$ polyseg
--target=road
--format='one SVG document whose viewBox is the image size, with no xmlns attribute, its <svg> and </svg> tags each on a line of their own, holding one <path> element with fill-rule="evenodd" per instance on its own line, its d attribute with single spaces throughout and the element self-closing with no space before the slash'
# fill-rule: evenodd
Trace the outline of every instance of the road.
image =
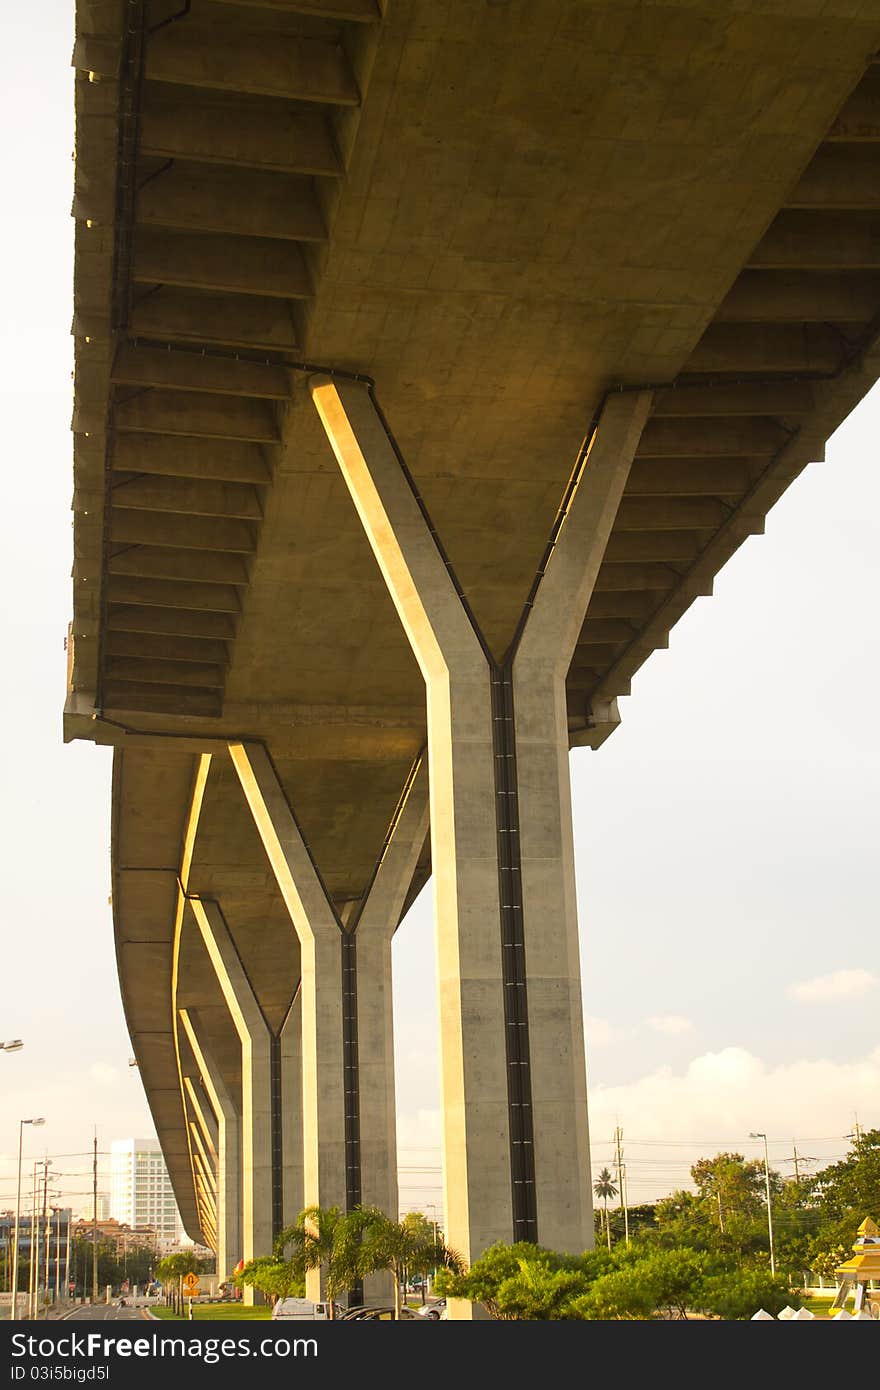
<svg viewBox="0 0 880 1390">
<path fill-rule="evenodd" d="M 70 1314 L 66 1321 L 101 1320 L 144 1320 L 145 1316 L 142 1307 L 129 1305 L 121 1308 L 113 1304 L 97 1304 L 93 1306 L 84 1305 Z"/>
</svg>

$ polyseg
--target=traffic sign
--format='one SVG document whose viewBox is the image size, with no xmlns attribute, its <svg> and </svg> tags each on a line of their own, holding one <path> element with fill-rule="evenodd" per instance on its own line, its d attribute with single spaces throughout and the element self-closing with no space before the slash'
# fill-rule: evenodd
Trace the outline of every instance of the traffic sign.
<svg viewBox="0 0 880 1390">
<path fill-rule="evenodd" d="M 199 1295 L 200 1289 L 198 1276 L 194 1273 L 189 1273 L 183 1277 L 183 1292 L 188 1297 L 195 1297 Z"/>
</svg>

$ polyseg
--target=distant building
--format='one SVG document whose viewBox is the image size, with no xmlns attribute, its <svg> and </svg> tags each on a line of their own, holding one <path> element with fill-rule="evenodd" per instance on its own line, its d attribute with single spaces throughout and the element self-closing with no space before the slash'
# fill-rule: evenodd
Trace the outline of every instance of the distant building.
<svg viewBox="0 0 880 1390">
<path fill-rule="evenodd" d="M 154 1139 L 115 1139 L 111 1144 L 111 1174 L 110 1215 L 116 1221 L 131 1228 L 152 1227 L 162 1248 L 166 1242 L 178 1242 L 184 1233 L 170 1181 L 158 1141 Z"/>
<path fill-rule="evenodd" d="M 77 1218 L 82 1221 L 93 1221 L 95 1214 L 95 1201 L 91 1195 L 82 1200 L 76 1211 Z M 107 1193 L 98 1192 L 97 1197 L 97 1218 L 99 1222 L 106 1221 L 110 1218 L 110 1199 Z"/>
</svg>

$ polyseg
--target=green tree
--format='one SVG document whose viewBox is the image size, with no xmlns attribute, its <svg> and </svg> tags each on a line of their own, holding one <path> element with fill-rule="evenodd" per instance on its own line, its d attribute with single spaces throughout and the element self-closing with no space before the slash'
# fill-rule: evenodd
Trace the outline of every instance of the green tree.
<svg viewBox="0 0 880 1390">
<path fill-rule="evenodd" d="M 305 1282 L 301 1270 L 294 1260 L 285 1261 L 274 1255 L 258 1257 L 246 1263 L 242 1269 L 233 1275 L 233 1282 L 240 1286 L 251 1286 L 261 1293 L 273 1303 L 283 1297 L 305 1297 Z"/>
<path fill-rule="evenodd" d="M 275 1241 L 274 1254 L 279 1262 L 289 1261 L 293 1275 L 304 1280 L 310 1270 L 321 1270 L 330 1319 L 335 1319 L 336 1304 L 343 1293 L 360 1278 L 360 1246 L 364 1222 L 360 1211 L 345 1214 L 337 1207 L 310 1206 L 301 1212 L 295 1224 L 282 1230 Z"/>
<path fill-rule="evenodd" d="M 801 1301 L 784 1277 L 771 1275 L 768 1270 L 747 1267 L 715 1273 L 706 1278 L 697 1297 L 697 1306 L 702 1310 L 727 1320 L 749 1320 L 760 1308 L 775 1315 L 788 1305 L 799 1309 Z"/>
<path fill-rule="evenodd" d="M 610 1170 L 605 1166 L 599 1173 L 593 1187 L 595 1196 L 603 1202 L 604 1224 L 607 1246 L 611 1250 L 611 1236 L 608 1218 L 608 1200 L 618 1195 L 618 1187 L 614 1184 Z"/>
<path fill-rule="evenodd" d="M 363 1277 L 379 1270 L 387 1270 L 392 1273 L 394 1284 L 394 1317 L 399 1320 L 405 1284 L 408 1272 L 417 1271 L 426 1273 L 429 1269 L 441 1267 L 451 1271 L 461 1270 L 461 1259 L 441 1242 L 434 1239 L 433 1228 L 423 1219 L 395 1221 L 376 1207 L 362 1207 L 357 1210 L 360 1221 L 356 1260 L 359 1274 Z"/>
</svg>

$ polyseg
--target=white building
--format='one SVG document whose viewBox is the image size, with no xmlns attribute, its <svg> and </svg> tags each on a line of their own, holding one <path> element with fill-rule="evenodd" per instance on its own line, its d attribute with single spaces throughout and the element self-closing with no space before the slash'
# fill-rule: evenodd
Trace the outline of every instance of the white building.
<svg viewBox="0 0 880 1390">
<path fill-rule="evenodd" d="M 184 1232 L 158 1140 L 129 1138 L 111 1141 L 111 1177 L 110 1214 L 112 1218 L 131 1227 L 152 1226 L 161 1241 L 177 1242 Z"/>
</svg>

